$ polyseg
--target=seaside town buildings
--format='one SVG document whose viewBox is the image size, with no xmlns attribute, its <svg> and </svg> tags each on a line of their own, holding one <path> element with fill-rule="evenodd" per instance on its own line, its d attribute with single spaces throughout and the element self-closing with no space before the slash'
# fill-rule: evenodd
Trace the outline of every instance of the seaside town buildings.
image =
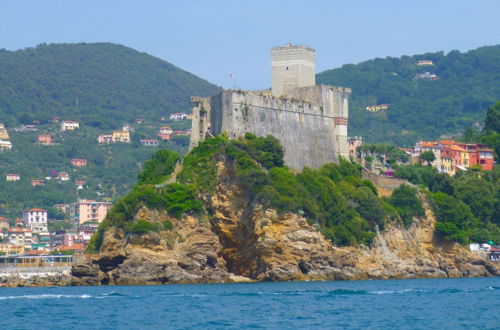
<svg viewBox="0 0 500 330">
<path fill-rule="evenodd" d="M 453 175 L 459 170 L 466 170 L 471 167 L 479 166 L 484 170 L 492 170 L 494 163 L 494 151 L 485 144 L 462 143 L 451 140 L 440 140 L 438 141 L 421 141 L 416 143 L 411 155 L 414 163 L 419 161 L 419 156 L 425 151 L 430 151 L 434 153 L 435 159 L 431 164 L 441 172 Z"/>
<path fill-rule="evenodd" d="M 48 214 L 47 210 L 39 208 L 33 208 L 23 212 L 23 223 L 26 228 L 30 228 L 33 231 L 46 231 L 47 227 Z"/>
<path fill-rule="evenodd" d="M 99 223 L 103 221 L 105 217 L 111 206 L 111 203 L 107 202 L 98 202 L 94 200 L 81 199 L 72 205 L 70 210 L 72 222 L 76 224 L 82 224 L 88 222 L 95 222 Z"/>
</svg>

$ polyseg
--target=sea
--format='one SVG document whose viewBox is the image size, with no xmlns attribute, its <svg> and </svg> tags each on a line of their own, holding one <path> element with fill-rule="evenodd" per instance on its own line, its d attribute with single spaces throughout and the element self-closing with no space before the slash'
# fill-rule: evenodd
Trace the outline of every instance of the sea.
<svg viewBox="0 0 500 330">
<path fill-rule="evenodd" d="M 315 282 L 278 282 L 229 284 L 138 286 L 60 287 L 32 288 L 0 288 L 0 329 L 244 329 L 248 328 L 261 329 L 500 329 L 500 278 L 473 278 L 469 279 L 435 279 Z"/>
</svg>

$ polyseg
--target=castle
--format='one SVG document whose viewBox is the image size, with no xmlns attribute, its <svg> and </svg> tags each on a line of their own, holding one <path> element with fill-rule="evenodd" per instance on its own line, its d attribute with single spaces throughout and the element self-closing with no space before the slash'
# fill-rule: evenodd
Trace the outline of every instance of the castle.
<svg viewBox="0 0 500 330">
<path fill-rule="evenodd" d="M 223 90 L 215 96 L 205 98 L 194 96 L 191 99 L 193 114 L 190 147 L 191 149 L 208 136 L 226 132 L 230 138 L 236 138 L 250 132 L 258 136 L 271 135 L 279 139 L 285 150 L 285 164 L 300 171 L 303 167 L 317 168 L 329 162 L 338 162 L 339 157 L 348 158 L 347 126 L 348 122 L 348 99 L 351 93 L 349 88 L 315 85 L 315 50 L 305 46 L 288 44 L 284 46 L 271 49 L 272 67 L 272 88 L 268 90 L 249 91 L 233 90 Z"/>
</svg>

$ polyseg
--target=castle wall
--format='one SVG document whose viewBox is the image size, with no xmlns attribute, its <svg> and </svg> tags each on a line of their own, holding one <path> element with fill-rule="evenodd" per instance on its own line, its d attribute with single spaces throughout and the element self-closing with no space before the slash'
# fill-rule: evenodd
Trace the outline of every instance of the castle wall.
<svg viewBox="0 0 500 330">
<path fill-rule="evenodd" d="M 224 91 L 211 98 L 211 130 L 213 134 L 217 135 L 225 131 L 232 139 L 243 135 L 247 132 L 251 132 L 259 136 L 271 135 L 279 139 L 285 150 L 285 162 L 288 166 L 300 170 L 306 166 L 313 168 L 317 168 L 329 162 L 338 162 L 339 149 L 335 126 L 336 119 L 330 105 L 329 107 L 296 99 L 258 95 L 251 93 L 239 91 Z M 332 95 L 321 96 L 321 90 L 327 87 L 316 86 L 316 91 L 312 88 L 307 92 L 316 97 L 325 98 L 331 98 L 333 103 Z M 347 156 L 347 133 L 346 131 L 345 155 Z"/>
</svg>

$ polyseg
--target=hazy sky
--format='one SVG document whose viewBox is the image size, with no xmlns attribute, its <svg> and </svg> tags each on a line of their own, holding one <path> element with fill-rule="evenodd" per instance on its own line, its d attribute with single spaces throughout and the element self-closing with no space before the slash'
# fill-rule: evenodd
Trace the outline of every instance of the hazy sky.
<svg viewBox="0 0 500 330">
<path fill-rule="evenodd" d="M 431 51 L 469 50 L 480 46 L 500 44 L 500 0 L 364 0 L 296 1 L 292 0 L 270 1 L 233 1 L 185 0 L 181 1 L 127 0 L 30 0 L 0 0 L 0 48 L 15 50 L 43 43 L 84 42 L 110 42 L 119 43 L 156 56 L 223 87 L 232 88 L 231 72 L 236 75 L 235 85 L 240 88 L 253 89 L 270 87 L 270 67 L 269 48 L 287 43 L 304 44 L 317 50 L 317 72 L 350 63 L 356 63 L 376 57 L 411 55 Z"/>
</svg>

